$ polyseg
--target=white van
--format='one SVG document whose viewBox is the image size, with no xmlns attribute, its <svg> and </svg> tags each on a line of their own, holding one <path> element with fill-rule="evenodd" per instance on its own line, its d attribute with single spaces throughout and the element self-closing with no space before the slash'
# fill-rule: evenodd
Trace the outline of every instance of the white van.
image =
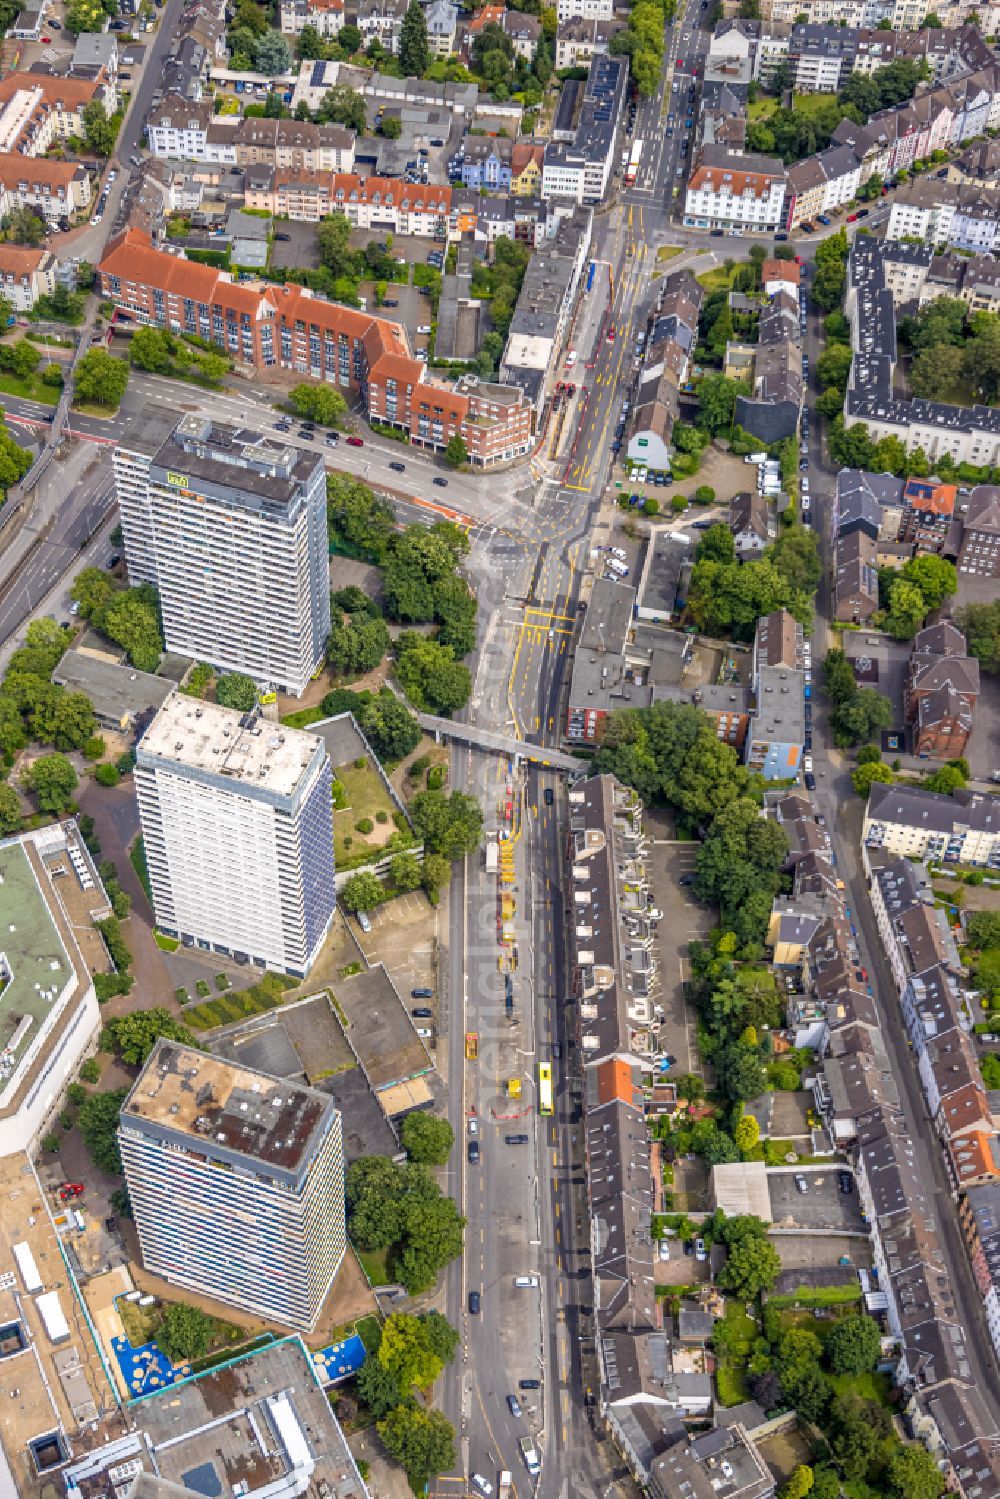
<svg viewBox="0 0 1000 1499">
<path fill-rule="evenodd" d="M 532 1274 L 530 1275 L 515 1276 L 514 1281 L 515 1287 L 520 1289 L 535 1288 L 539 1287 L 539 1276 Z"/>
<path fill-rule="evenodd" d="M 765 462 L 767 458 L 766 452 L 759 452 L 747 455 L 744 459 L 745 464 L 757 464 Z"/>
<path fill-rule="evenodd" d="M 610 558 L 606 564 L 607 570 L 613 573 L 616 577 L 621 578 L 628 576 L 629 572 L 629 567 L 615 558 Z"/>
<path fill-rule="evenodd" d="M 612 546 L 608 548 L 610 555 L 622 561 L 627 561 L 627 554 L 625 550 L 618 547 Z"/>
</svg>

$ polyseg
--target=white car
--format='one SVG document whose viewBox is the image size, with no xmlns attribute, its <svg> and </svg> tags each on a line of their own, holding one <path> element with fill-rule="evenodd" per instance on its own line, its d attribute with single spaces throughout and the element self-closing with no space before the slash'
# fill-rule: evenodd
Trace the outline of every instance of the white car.
<svg viewBox="0 0 1000 1499">
<path fill-rule="evenodd" d="M 810 482 L 808 477 L 802 477 L 801 482 L 801 488 L 804 493 L 808 493 L 810 488 Z"/>
<path fill-rule="evenodd" d="M 803 768 L 806 773 L 813 773 L 813 762 L 812 755 L 807 753 L 803 757 Z"/>
<path fill-rule="evenodd" d="M 474 1472 L 471 1476 L 472 1481 L 475 1486 L 484 1495 L 488 1496 L 492 1494 L 493 1490 L 493 1485 L 484 1477 L 478 1473 Z"/>
<path fill-rule="evenodd" d="M 707 1258 L 707 1250 L 703 1238 L 697 1237 L 695 1240 L 695 1256 L 697 1261 L 705 1261 Z"/>
<path fill-rule="evenodd" d="M 624 549 L 617 547 L 609 547 L 608 550 L 611 555 L 622 561 L 627 560 L 627 554 Z"/>
<path fill-rule="evenodd" d="M 646 914 L 649 919 L 656 921 L 663 919 L 663 913 L 661 909 L 655 906 L 648 908 Z"/>
<path fill-rule="evenodd" d="M 416 1030 L 416 1034 L 423 1039 L 429 1039 L 433 1037 L 433 1032 L 431 1029 L 424 1027 L 418 1027 Z"/>
<path fill-rule="evenodd" d="M 468 1132 L 471 1137 L 474 1137 L 478 1135 L 478 1119 L 474 1118 L 470 1118 L 468 1122 Z"/>
<path fill-rule="evenodd" d="M 427 335 L 431 332 L 431 325 L 420 325 L 416 330 L 418 334 Z"/>
</svg>

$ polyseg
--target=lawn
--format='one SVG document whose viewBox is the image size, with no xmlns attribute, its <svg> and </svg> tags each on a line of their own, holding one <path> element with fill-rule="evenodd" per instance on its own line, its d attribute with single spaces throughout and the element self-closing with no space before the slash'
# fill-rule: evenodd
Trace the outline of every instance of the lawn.
<svg viewBox="0 0 1000 1499">
<path fill-rule="evenodd" d="M 88 416 L 99 419 L 112 420 L 117 416 L 119 408 L 118 404 L 108 404 L 101 402 L 74 401 L 71 406 L 71 411 L 76 414 Z"/>
<path fill-rule="evenodd" d="M 747 1368 L 758 1331 L 756 1321 L 746 1314 L 742 1302 L 728 1301 L 725 1315 L 717 1329 L 716 1344 L 717 1363 L 716 1380 L 719 1402 L 727 1407 L 748 1399 Z"/>
<path fill-rule="evenodd" d="M 853 1393 L 889 1408 L 893 1405 L 890 1397 L 891 1381 L 888 1375 L 872 1371 L 861 1375 L 846 1374 L 827 1376 L 835 1394 Z"/>
<path fill-rule="evenodd" d="M 699 284 L 709 292 L 731 289 L 737 265 L 733 264 L 728 270 L 725 266 L 718 267 L 700 274 L 696 278 Z"/>
<path fill-rule="evenodd" d="M 657 261 L 668 261 L 684 252 L 683 247 L 677 246 L 662 246 L 657 249 L 656 256 Z"/>
<path fill-rule="evenodd" d="M 152 895 L 146 860 L 143 840 L 140 835 L 132 844 L 129 851 L 129 858 L 134 870 L 144 889 L 148 899 L 152 902 Z"/>
<path fill-rule="evenodd" d="M 386 1267 L 387 1250 L 382 1250 L 371 1252 L 356 1251 L 358 1259 L 370 1283 L 374 1287 L 384 1286 L 392 1283 Z"/>
<path fill-rule="evenodd" d="M 381 1340 L 381 1325 L 377 1317 L 369 1316 L 360 1319 L 356 1324 L 354 1330 L 361 1339 L 366 1349 L 369 1353 L 377 1350 Z"/>
<path fill-rule="evenodd" d="M 57 405 L 61 390 L 45 384 L 37 373 L 22 377 L 9 373 L 1 373 L 0 378 L 0 392 L 28 400 L 34 400 L 52 406 Z"/>
<path fill-rule="evenodd" d="M 749 121 L 761 120 L 770 117 L 778 107 L 778 100 L 773 97 L 765 96 L 758 98 L 749 104 L 747 113 Z"/>
<path fill-rule="evenodd" d="M 320 721 L 326 716 L 320 707 L 316 705 L 302 709 L 282 717 L 281 724 L 296 728 L 306 728 L 315 723 Z"/>
<path fill-rule="evenodd" d="M 981 988 L 991 992 L 1000 989 L 1000 947 L 985 948 L 975 961 L 975 967 L 977 982 Z"/>
<path fill-rule="evenodd" d="M 362 764 L 354 763 L 340 767 L 335 771 L 334 788 L 334 834 L 335 860 L 339 868 L 346 868 L 365 863 L 377 855 L 382 846 L 396 830 L 392 815 L 396 809 L 380 776 L 369 760 L 365 759 Z M 362 831 L 357 825 L 366 821 L 372 824 L 371 831 Z"/>
<path fill-rule="evenodd" d="M 178 939 L 171 937 L 155 929 L 153 935 L 155 944 L 161 951 L 170 952 L 174 952 L 180 947 L 180 943 Z"/>
<path fill-rule="evenodd" d="M 279 974 L 267 973 L 261 982 L 245 990 L 232 991 L 193 1006 L 186 1010 L 183 1022 L 195 1030 L 206 1031 L 250 1017 L 281 1006 L 285 990 L 296 987 L 296 981 Z"/>
</svg>

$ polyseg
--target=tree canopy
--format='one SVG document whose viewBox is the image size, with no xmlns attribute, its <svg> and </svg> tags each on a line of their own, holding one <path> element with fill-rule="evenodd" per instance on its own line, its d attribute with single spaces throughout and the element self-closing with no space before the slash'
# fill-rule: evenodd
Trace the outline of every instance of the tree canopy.
<svg viewBox="0 0 1000 1499">
<path fill-rule="evenodd" d="M 165 1037 L 197 1050 L 204 1049 L 201 1042 L 163 1007 L 155 1007 L 145 1010 L 137 1010 L 109 1021 L 103 1033 L 127 1065 L 139 1067 L 144 1064 L 159 1038 Z"/>
<path fill-rule="evenodd" d="M 81 1106 L 78 1117 L 78 1123 L 81 1135 L 96 1166 L 105 1173 L 116 1175 L 123 1174 L 117 1132 L 121 1108 L 129 1091 L 128 1087 L 114 1090 L 89 1094 Z"/>
<path fill-rule="evenodd" d="M 433 1287 L 439 1271 L 462 1251 L 464 1221 L 452 1199 L 445 1197 L 425 1166 L 410 1162 L 400 1166 L 388 1158 L 375 1156 L 357 1159 L 348 1170 L 346 1195 L 352 1241 L 364 1251 L 388 1249 L 391 1270 L 413 1295 Z"/>
<path fill-rule="evenodd" d="M 411 1161 L 430 1166 L 444 1166 L 454 1144 L 454 1132 L 448 1119 L 422 1112 L 411 1112 L 404 1119 L 401 1131 L 401 1141 Z"/>
<path fill-rule="evenodd" d="M 214 1323 L 213 1318 L 196 1307 L 181 1303 L 170 1304 L 156 1332 L 156 1342 L 174 1365 L 182 1365 L 207 1354 L 211 1345 Z"/>
</svg>

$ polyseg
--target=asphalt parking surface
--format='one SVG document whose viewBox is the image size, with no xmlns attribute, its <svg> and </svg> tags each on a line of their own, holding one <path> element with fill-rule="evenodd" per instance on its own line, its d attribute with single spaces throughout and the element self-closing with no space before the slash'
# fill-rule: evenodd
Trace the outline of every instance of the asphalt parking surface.
<svg viewBox="0 0 1000 1499">
<path fill-rule="evenodd" d="M 862 1219 L 857 1189 L 848 1194 L 840 1192 L 839 1175 L 844 1166 L 821 1167 L 804 1165 L 794 1169 L 768 1171 L 768 1181 L 773 1225 L 777 1227 L 813 1230 L 866 1232 L 866 1225 Z M 795 1183 L 796 1174 L 802 1174 L 808 1185 L 808 1192 L 800 1192 Z"/>
</svg>

